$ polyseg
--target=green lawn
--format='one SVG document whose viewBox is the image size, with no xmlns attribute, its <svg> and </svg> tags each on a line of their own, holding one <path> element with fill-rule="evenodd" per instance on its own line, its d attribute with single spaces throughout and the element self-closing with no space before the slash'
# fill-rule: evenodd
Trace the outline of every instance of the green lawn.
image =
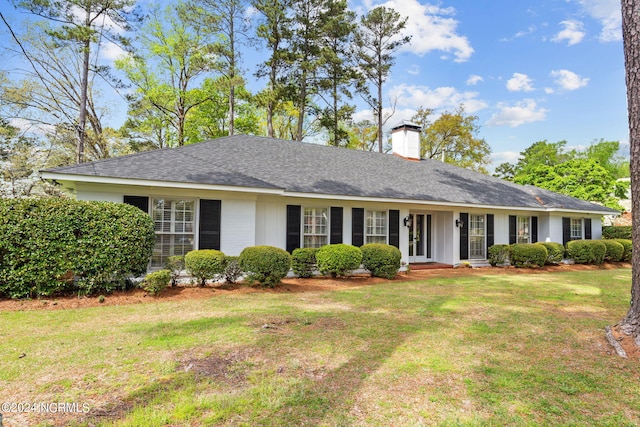
<svg viewBox="0 0 640 427">
<path fill-rule="evenodd" d="M 4 413 L 5 427 L 26 421 L 48 425 L 51 419 L 73 425 L 135 426 L 228 425 L 407 425 L 602 425 L 619 426 L 640 424 L 640 369 L 637 361 L 618 358 L 607 346 L 602 329 L 624 317 L 630 299 L 630 269 L 520 275 L 483 275 L 385 284 L 332 292 L 223 294 L 213 293 L 210 299 L 67 310 L 4 312 L 0 314 L 0 402 L 74 402 L 89 405 L 89 413 L 26 414 Z"/>
</svg>

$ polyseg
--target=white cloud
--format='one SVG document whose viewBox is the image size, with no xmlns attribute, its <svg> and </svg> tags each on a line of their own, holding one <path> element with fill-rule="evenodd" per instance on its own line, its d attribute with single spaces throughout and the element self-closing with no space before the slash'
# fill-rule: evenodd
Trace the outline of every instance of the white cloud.
<svg viewBox="0 0 640 427">
<path fill-rule="evenodd" d="M 416 109 L 422 107 L 440 110 L 453 110 L 461 104 L 465 105 L 465 111 L 472 114 L 489 106 L 485 101 L 478 99 L 478 92 L 473 92 L 469 91 L 461 92 L 452 87 L 439 87 L 434 89 L 424 86 L 402 84 L 391 89 L 390 92 L 396 97 L 399 106 L 407 107 Z"/>
<path fill-rule="evenodd" d="M 520 153 L 512 151 L 505 151 L 501 152 L 496 152 L 491 154 L 492 163 L 496 164 L 507 163 L 511 163 L 513 164 L 517 162 L 520 157 Z"/>
<path fill-rule="evenodd" d="M 621 23 L 620 0 L 579 0 L 579 2 L 586 12 L 593 18 L 599 21 L 602 27 L 599 37 L 600 40 L 604 42 L 617 41 L 622 40 Z"/>
<path fill-rule="evenodd" d="M 427 3 L 423 4 L 416 0 L 388 0 L 383 6 L 392 8 L 408 19 L 406 27 L 405 34 L 412 36 L 411 43 L 404 46 L 402 50 L 421 56 L 433 51 L 441 51 L 453 54 L 455 62 L 463 62 L 469 59 L 474 51 L 468 39 L 456 33 L 458 22 L 454 17 L 455 9 L 450 7 L 445 8 Z"/>
<path fill-rule="evenodd" d="M 555 83 L 563 90 L 571 91 L 572 90 L 576 90 L 583 87 L 587 85 L 589 81 L 589 78 L 585 78 L 571 71 L 564 69 L 560 70 L 554 70 L 549 74 L 555 79 Z"/>
<path fill-rule="evenodd" d="M 101 44 L 99 54 L 101 59 L 104 59 L 109 61 L 113 61 L 124 55 L 126 55 L 126 51 L 119 46 L 110 42 Z"/>
<path fill-rule="evenodd" d="M 552 39 L 552 41 L 559 42 L 567 41 L 569 46 L 577 44 L 582 41 L 586 34 L 584 30 L 583 23 L 579 21 L 575 20 L 566 20 L 559 23 L 565 27 L 557 34 Z"/>
<path fill-rule="evenodd" d="M 468 86 L 472 86 L 476 85 L 484 80 L 483 77 L 482 77 L 478 75 L 472 75 L 467 79 L 466 83 Z"/>
<path fill-rule="evenodd" d="M 526 74 L 518 73 L 514 73 L 511 79 L 507 80 L 506 87 L 510 92 L 518 92 L 522 91 L 527 92 L 535 90 L 532 85 L 532 80 Z"/>
<path fill-rule="evenodd" d="M 413 64 L 407 69 L 407 73 L 411 75 L 419 75 L 420 73 L 420 66 L 417 64 Z"/>
<path fill-rule="evenodd" d="M 527 123 L 531 123 L 544 120 L 548 111 L 548 110 L 537 106 L 535 100 L 531 99 L 526 99 L 513 105 L 502 103 L 498 104 L 499 111 L 492 116 L 487 122 L 487 126 L 502 126 L 517 127 Z"/>
</svg>

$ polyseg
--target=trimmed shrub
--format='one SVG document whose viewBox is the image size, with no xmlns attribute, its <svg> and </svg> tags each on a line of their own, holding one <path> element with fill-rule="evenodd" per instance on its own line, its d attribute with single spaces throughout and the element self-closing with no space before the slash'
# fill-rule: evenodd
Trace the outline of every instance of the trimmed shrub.
<svg viewBox="0 0 640 427">
<path fill-rule="evenodd" d="M 618 262 L 622 261 L 624 254 L 624 246 L 620 243 L 614 240 L 608 239 L 598 240 L 603 243 L 606 247 L 605 261 L 612 262 Z"/>
<path fill-rule="evenodd" d="M 225 266 L 225 257 L 224 253 L 218 250 L 208 249 L 202 250 L 195 250 L 188 252 L 185 256 L 185 267 L 190 274 L 200 280 L 200 286 L 205 286 L 208 279 L 215 280 L 224 272 Z"/>
<path fill-rule="evenodd" d="M 329 274 L 334 278 L 345 274 L 359 268 L 362 261 L 362 253 L 361 249 L 355 246 L 344 244 L 332 244 L 324 246 L 318 250 L 316 254 L 317 266 L 322 274 Z"/>
<path fill-rule="evenodd" d="M 150 217 L 139 209 L 122 203 L 83 201 L 67 199 L 1 199 L 0 204 L 0 294 L 13 298 L 35 297 L 74 292 L 86 294 L 108 293 L 116 289 L 124 289 L 134 285 L 128 278 L 142 276 L 146 271 L 155 241 L 154 225 Z"/>
<path fill-rule="evenodd" d="M 223 274 L 224 279 L 228 283 L 235 283 L 242 276 L 243 272 L 240 266 L 238 261 L 239 257 L 237 256 L 225 256 L 225 268 Z"/>
<path fill-rule="evenodd" d="M 592 240 L 575 240 L 567 242 L 567 250 L 569 257 L 573 259 L 576 264 L 603 264 L 606 253 L 606 246 L 602 241 Z"/>
<path fill-rule="evenodd" d="M 509 246 L 510 260 L 511 264 L 517 268 L 537 266 L 543 267 L 548 257 L 548 253 L 546 247 L 538 244 L 523 243 L 521 244 L 513 244 Z"/>
<path fill-rule="evenodd" d="M 316 268 L 316 253 L 319 248 L 296 248 L 291 255 L 291 263 L 292 269 L 295 275 L 301 278 L 308 278 L 313 276 L 313 273 Z"/>
<path fill-rule="evenodd" d="M 593 253 L 590 245 L 589 245 L 587 240 L 573 240 L 566 243 L 568 257 L 574 260 L 575 264 L 587 264 L 593 262 Z"/>
<path fill-rule="evenodd" d="M 604 226 L 602 229 L 602 235 L 603 239 L 623 239 L 632 240 L 632 226 Z"/>
<path fill-rule="evenodd" d="M 178 255 L 174 256 L 169 256 L 165 263 L 165 268 L 170 271 L 171 275 L 171 286 L 177 286 L 177 280 L 185 266 L 184 256 Z"/>
<path fill-rule="evenodd" d="M 553 265 L 560 264 L 564 257 L 565 250 L 564 246 L 560 243 L 554 242 L 538 242 L 537 244 L 544 246 L 547 250 L 548 254 L 545 264 L 549 265 Z"/>
<path fill-rule="evenodd" d="M 239 257 L 239 264 L 241 269 L 248 274 L 249 281 L 257 281 L 264 287 L 273 287 L 281 281 L 287 274 L 291 266 L 291 257 L 288 252 L 280 248 L 269 246 L 256 246 L 246 248 L 242 251 Z"/>
<path fill-rule="evenodd" d="M 147 292 L 152 295 L 157 295 L 166 289 L 170 283 L 172 278 L 172 274 L 170 270 L 163 269 L 158 271 L 152 272 L 147 274 L 142 282 L 141 281 L 140 287 Z"/>
<path fill-rule="evenodd" d="M 364 268 L 371 273 L 371 277 L 380 277 L 390 279 L 394 279 L 401 265 L 401 253 L 399 249 L 394 246 L 380 243 L 375 243 L 371 244 L 366 244 L 360 247 L 362 254 L 362 263 Z"/>
<path fill-rule="evenodd" d="M 625 261 L 631 261 L 632 257 L 632 253 L 633 247 L 632 241 L 629 239 L 615 239 L 617 242 L 623 245 L 624 249 L 622 260 Z"/>
<path fill-rule="evenodd" d="M 607 247 L 602 241 L 598 240 L 590 240 L 587 245 L 591 246 L 592 253 L 593 255 L 592 262 L 597 265 L 600 265 L 604 263 L 607 251 Z"/>
<path fill-rule="evenodd" d="M 500 266 L 505 265 L 509 257 L 509 245 L 505 244 L 497 244 L 488 248 L 488 260 L 491 266 Z"/>
</svg>

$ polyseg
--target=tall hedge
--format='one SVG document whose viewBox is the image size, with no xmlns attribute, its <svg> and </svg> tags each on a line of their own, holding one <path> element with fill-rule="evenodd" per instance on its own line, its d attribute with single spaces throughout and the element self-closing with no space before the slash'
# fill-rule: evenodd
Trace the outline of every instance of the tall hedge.
<svg viewBox="0 0 640 427">
<path fill-rule="evenodd" d="M 594 240 L 575 240 L 567 242 L 567 252 L 569 257 L 573 259 L 576 264 L 602 264 L 604 261 L 606 253 L 606 245 L 600 241 Z"/>
<path fill-rule="evenodd" d="M 632 226 L 604 226 L 602 229 L 602 235 L 603 239 L 625 239 L 632 240 Z"/>
<path fill-rule="evenodd" d="M 152 253 L 155 239 L 153 222 L 147 214 L 130 205 L 107 202 L 78 201 L 67 199 L 2 199 L 0 203 L 0 294 L 13 298 L 36 297 L 75 291 L 84 293 L 107 292 L 126 286 L 126 279 L 132 276 L 140 276 L 145 272 Z"/>
<path fill-rule="evenodd" d="M 624 249 L 622 260 L 625 261 L 631 261 L 632 257 L 632 252 L 633 248 L 632 241 L 629 239 L 614 239 L 618 242 L 623 245 Z"/>
<path fill-rule="evenodd" d="M 605 260 L 609 262 L 619 262 L 623 260 L 624 254 L 624 246 L 619 242 L 615 240 L 605 239 L 599 241 L 605 244 L 606 248 Z"/>
</svg>

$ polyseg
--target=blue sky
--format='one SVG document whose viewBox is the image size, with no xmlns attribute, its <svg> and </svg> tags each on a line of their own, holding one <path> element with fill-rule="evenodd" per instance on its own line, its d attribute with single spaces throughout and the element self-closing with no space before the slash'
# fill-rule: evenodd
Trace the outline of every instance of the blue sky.
<svg viewBox="0 0 640 427">
<path fill-rule="evenodd" d="M 378 5 L 390 6 L 409 18 L 407 32 L 412 35 L 412 42 L 398 53 L 396 62 L 385 88 L 385 98 L 397 100 L 396 111 L 389 124 L 410 118 L 419 107 L 433 108 L 436 112 L 451 111 L 463 103 L 467 112 L 478 116 L 479 136 L 486 139 L 492 149 L 494 165 L 507 161 L 516 161 L 519 152 L 539 140 L 557 141 L 566 140 L 569 147 L 583 147 L 598 139 L 621 141 L 624 151 L 628 153 L 628 138 L 623 53 L 620 26 L 620 0 L 444 0 L 440 1 L 390 0 L 383 3 L 370 0 L 350 2 L 350 7 L 361 14 Z M 111 102 L 120 113 L 113 116 L 110 124 L 117 127 L 124 121 L 126 109 L 121 99 L 113 98 Z M 253 80 L 253 63 L 260 59 L 255 52 L 244 56 L 248 80 Z M 358 99 L 357 119 L 371 118 L 371 112 L 366 110 L 366 105 Z M 11 20 L 23 18 L 4 2 L 0 9 Z M 116 56 L 117 50 L 106 46 L 100 51 L 107 62 Z M 3 69 L 11 71 L 12 61 L 5 61 Z M 0 37 L 7 37 L 3 28 Z"/>
<path fill-rule="evenodd" d="M 623 149 L 628 152 L 628 136 L 623 51 L 620 26 L 620 4 L 617 0 L 469 0 L 425 3 L 414 0 L 391 0 L 383 4 L 409 16 L 408 29 L 413 36 L 412 43 L 400 55 L 388 85 L 387 94 L 398 94 L 397 114 L 390 121 L 409 117 L 416 108 L 422 106 L 451 111 L 460 103 L 464 103 L 467 111 L 479 117 L 480 134 L 492 147 L 494 164 L 515 160 L 519 152 L 539 140 L 557 141 L 566 140 L 569 146 L 588 146 L 594 139 L 617 140 L 624 144 Z"/>
</svg>

